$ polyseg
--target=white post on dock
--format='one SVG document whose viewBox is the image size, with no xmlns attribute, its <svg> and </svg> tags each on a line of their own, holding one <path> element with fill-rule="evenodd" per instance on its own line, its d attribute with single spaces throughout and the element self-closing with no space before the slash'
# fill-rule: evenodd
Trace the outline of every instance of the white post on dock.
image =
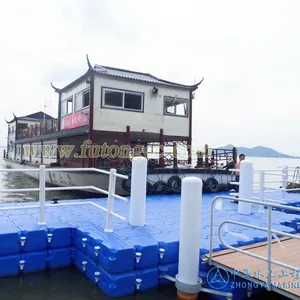
<svg viewBox="0 0 300 300">
<path fill-rule="evenodd" d="M 45 176 L 45 165 L 41 165 L 39 169 L 39 198 L 40 218 L 38 224 L 39 225 L 46 225 L 45 210 L 45 197 L 46 199 L 45 184 L 46 179 Z"/>
<path fill-rule="evenodd" d="M 191 177 L 187 177 L 182 180 L 180 222 L 179 258 L 178 273 L 176 276 L 176 287 L 178 292 L 178 296 L 187 297 L 190 299 L 196 299 L 201 286 L 201 280 L 199 277 L 200 247 L 201 225 L 202 184 L 203 185 L 201 178 Z"/>
<path fill-rule="evenodd" d="M 146 158 L 142 156 L 138 156 L 133 158 L 132 163 L 131 186 L 130 209 L 129 224 L 132 226 L 145 226 L 146 202 L 146 198 L 147 176 L 147 163 L 148 163 Z"/>
<path fill-rule="evenodd" d="M 239 197 L 245 199 L 251 199 L 253 195 L 253 166 L 252 162 L 245 160 L 241 162 L 240 167 L 240 171 L 239 192 Z M 253 204 L 240 201 L 239 200 L 238 207 L 238 213 L 250 215 L 252 210 L 252 205 Z"/>
<path fill-rule="evenodd" d="M 109 181 L 108 194 L 107 213 L 106 217 L 106 221 L 105 232 L 111 232 L 113 231 L 112 226 L 112 214 L 114 207 L 114 196 L 116 184 L 116 173 L 117 173 L 116 169 L 110 169 Z"/>
</svg>

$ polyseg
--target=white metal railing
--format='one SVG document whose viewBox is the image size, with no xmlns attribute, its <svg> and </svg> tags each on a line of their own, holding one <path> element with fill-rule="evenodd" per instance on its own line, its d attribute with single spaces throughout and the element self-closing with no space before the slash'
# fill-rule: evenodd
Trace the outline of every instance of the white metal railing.
<svg viewBox="0 0 300 300">
<path fill-rule="evenodd" d="M 37 205 L 18 206 L 0 207 L 0 210 L 26 209 L 31 208 L 39 208 L 40 214 L 38 225 L 46 225 L 45 207 L 51 206 L 53 205 L 46 205 L 46 191 L 80 190 L 93 190 L 108 195 L 107 208 L 104 207 L 93 202 L 70 202 L 57 204 L 58 206 L 75 205 L 92 205 L 106 212 L 106 222 L 105 231 L 109 232 L 113 231 L 112 226 L 112 215 L 124 221 L 127 221 L 127 219 L 113 211 L 114 205 L 114 198 L 116 198 L 128 202 L 127 198 L 115 194 L 116 180 L 117 177 L 125 179 L 129 179 L 127 175 L 118 174 L 114 168 L 109 171 L 93 168 L 46 168 L 43 164 L 39 168 L 29 169 L 0 169 L 0 173 L 6 173 L 21 172 L 19 173 L 35 172 L 39 173 L 39 188 L 13 189 L 1 189 L 0 192 L 4 193 L 27 192 L 39 192 L 39 204 Z M 79 171 L 92 171 L 108 175 L 109 177 L 109 183 L 108 190 L 104 190 L 93 186 L 51 187 L 46 187 L 46 172 L 77 172 Z"/>
<path fill-rule="evenodd" d="M 286 203 L 286 192 L 300 191 L 300 188 L 287 188 L 289 184 L 300 183 L 300 167 L 294 167 L 290 168 L 286 166 L 280 169 L 266 170 L 253 170 L 253 178 L 257 175 L 259 175 L 259 180 L 255 181 L 253 180 L 253 188 L 258 188 L 252 194 L 258 194 L 258 196 L 252 196 L 252 199 L 258 199 L 261 201 L 269 201 L 282 203 Z M 265 192 L 267 189 L 267 193 L 276 193 L 281 192 L 281 200 L 265 198 Z M 281 187 L 271 187 L 267 184 L 272 184 L 276 183 L 281 184 Z M 266 180 L 266 176 L 280 177 L 277 179 L 270 179 Z M 239 186 L 241 184 L 238 182 L 230 182 L 230 184 Z M 239 193 L 231 193 L 230 195 L 235 196 L 239 196 Z M 228 171 L 236 171 L 240 172 L 240 169 L 231 169 Z M 264 210 L 262 206 L 260 206 L 260 210 Z M 289 173 L 293 171 L 293 174 Z M 291 176 L 293 178 L 290 180 Z"/>
<path fill-rule="evenodd" d="M 299 272 L 299 268 L 294 266 L 288 265 L 282 262 L 272 259 L 272 247 L 271 249 L 273 235 L 277 241 L 279 240 L 276 235 L 286 236 L 292 238 L 300 240 L 300 235 L 287 233 L 272 229 L 272 212 L 274 208 L 293 210 L 300 213 L 300 207 L 293 207 L 280 204 L 271 203 L 267 203 L 250 199 L 245 199 L 239 198 L 239 201 L 249 203 L 258 204 L 259 206 L 266 205 L 268 206 L 268 227 L 266 228 L 245 223 L 229 220 L 225 220 L 221 222 L 218 228 L 218 235 L 220 240 L 225 247 L 250 256 L 258 259 L 267 262 L 268 270 L 268 287 L 269 292 L 272 288 L 271 281 L 272 275 L 272 270 L 271 265 L 275 264 L 279 266 Z M 267 238 L 267 249 L 268 255 L 267 257 L 261 256 L 239 248 L 232 246 L 225 242 L 221 234 L 221 228 L 226 224 L 231 224 L 243 226 L 254 229 L 261 230 L 268 233 Z M 222 200 L 234 200 L 237 198 L 226 196 L 217 196 L 212 200 L 211 207 L 210 241 L 209 265 L 212 265 L 213 243 L 213 231 L 214 221 L 213 214 L 216 202 Z"/>
</svg>

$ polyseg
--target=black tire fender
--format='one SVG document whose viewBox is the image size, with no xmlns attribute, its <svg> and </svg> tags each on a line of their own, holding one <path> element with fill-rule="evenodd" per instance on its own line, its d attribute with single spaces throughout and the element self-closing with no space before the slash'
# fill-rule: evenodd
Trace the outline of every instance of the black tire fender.
<svg viewBox="0 0 300 300">
<path fill-rule="evenodd" d="M 129 179 L 124 179 L 122 182 L 122 187 L 126 192 L 130 192 L 131 190 L 131 177 L 127 178 Z"/>
<path fill-rule="evenodd" d="M 213 193 L 215 193 L 219 191 L 219 184 L 217 180 L 215 178 L 211 177 L 206 180 L 206 187 L 208 191 L 208 192 Z"/>
<path fill-rule="evenodd" d="M 168 187 L 172 190 L 170 191 L 180 192 L 181 190 L 181 178 L 179 176 L 175 175 L 174 175 L 170 177 L 167 182 Z"/>
<path fill-rule="evenodd" d="M 203 186 L 202 191 L 206 193 L 207 191 L 208 193 L 206 181 L 203 179 L 202 178 L 202 182 Z"/>
<path fill-rule="evenodd" d="M 130 192 L 131 190 L 131 177 L 127 178 L 129 179 L 124 179 L 122 182 L 122 187 L 126 192 Z M 148 195 L 152 193 L 153 192 L 153 188 L 152 184 L 148 181 L 147 180 L 146 187 L 146 194 Z"/>
<path fill-rule="evenodd" d="M 154 193 L 159 194 L 164 194 L 168 193 L 170 189 L 168 185 L 165 181 L 160 180 L 155 183 L 154 182 L 153 189 Z"/>
<path fill-rule="evenodd" d="M 146 187 L 146 194 L 148 195 L 152 194 L 153 190 L 153 188 L 152 184 L 148 181 L 147 180 Z"/>
</svg>

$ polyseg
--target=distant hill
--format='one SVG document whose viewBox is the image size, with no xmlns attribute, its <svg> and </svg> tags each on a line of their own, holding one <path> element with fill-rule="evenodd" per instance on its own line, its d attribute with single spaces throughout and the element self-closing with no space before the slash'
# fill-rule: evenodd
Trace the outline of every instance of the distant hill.
<svg viewBox="0 0 300 300">
<path fill-rule="evenodd" d="M 252 148 L 242 147 L 236 147 L 239 155 L 240 154 L 242 153 L 249 157 L 263 157 L 282 158 L 300 158 L 300 157 L 292 156 L 278 152 L 275 150 L 271 148 L 261 146 L 257 146 Z M 219 148 L 224 149 L 232 149 L 234 146 L 230 144 L 227 145 L 223 147 L 219 147 Z"/>
</svg>

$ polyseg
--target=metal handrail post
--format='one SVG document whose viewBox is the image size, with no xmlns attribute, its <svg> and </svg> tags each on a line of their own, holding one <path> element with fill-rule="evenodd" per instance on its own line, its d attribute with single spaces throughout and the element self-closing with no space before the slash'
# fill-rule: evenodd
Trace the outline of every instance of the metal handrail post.
<svg viewBox="0 0 300 300">
<path fill-rule="evenodd" d="M 46 184 L 45 175 L 45 165 L 41 165 L 39 169 L 39 202 L 40 216 L 39 220 L 38 225 L 46 225 L 45 210 L 45 199 L 46 193 L 45 188 Z"/>
<path fill-rule="evenodd" d="M 113 232 L 112 225 L 112 216 L 114 205 L 114 198 L 116 183 L 116 169 L 110 169 L 109 181 L 108 196 L 107 211 L 106 220 L 106 224 L 105 231 L 108 232 Z"/>
<path fill-rule="evenodd" d="M 272 239 L 272 206 L 269 205 L 268 208 L 268 243 L 267 247 L 268 255 L 268 263 L 267 261 L 268 269 L 268 288 L 267 286 L 268 291 L 271 291 L 271 284 L 272 272 L 272 268 L 271 263 L 272 259 L 271 255 L 272 255 L 271 249 L 272 249 L 271 245 Z"/>
<path fill-rule="evenodd" d="M 260 171 L 260 191 L 259 198 L 261 202 L 264 202 L 264 193 L 265 185 L 264 187 L 265 181 L 265 175 L 264 171 Z M 259 212 L 264 212 L 264 205 L 259 205 Z"/>
<path fill-rule="evenodd" d="M 285 166 L 282 171 L 282 200 L 286 200 L 286 190 L 288 183 L 288 166 Z"/>
<path fill-rule="evenodd" d="M 211 204 L 210 219 L 210 235 L 209 260 L 208 258 L 209 265 L 212 265 L 212 258 L 213 250 L 212 252 L 213 246 L 213 238 L 212 240 L 213 234 L 214 214 L 214 210 L 215 204 L 219 199 L 230 200 L 235 200 L 236 198 L 228 196 L 217 196 L 212 200 Z M 256 204 L 259 205 L 267 205 L 269 209 L 269 214 L 271 214 L 273 209 L 274 208 L 278 208 L 281 210 L 292 210 L 298 212 L 300 212 L 300 207 L 289 206 L 280 204 L 272 203 L 269 202 L 267 203 L 251 199 L 247 199 L 239 198 L 239 201 Z M 267 230 L 270 232 L 270 230 L 271 230 L 271 236 L 272 238 L 272 229 L 271 229 Z M 273 220 L 271 219 L 268 221 L 270 222 Z M 238 250 L 241 251 L 245 251 L 243 250 Z M 227 247 L 231 249 L 233 248 Z"/>
</svg>

